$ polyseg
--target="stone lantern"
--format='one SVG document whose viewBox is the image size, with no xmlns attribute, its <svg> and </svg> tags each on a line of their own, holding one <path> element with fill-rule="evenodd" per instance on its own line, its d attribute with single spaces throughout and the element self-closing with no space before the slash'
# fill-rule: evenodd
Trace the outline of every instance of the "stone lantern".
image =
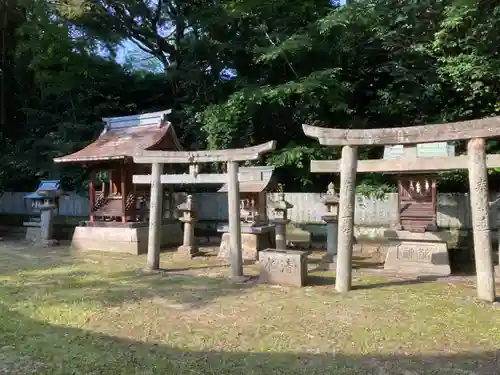
<svg viewBox="0 0 500 375">
<path fill-rule="evenodd" d="M 333 262 L 336 260 L 337 252 L 338 223 L 338 214 L 339 196 L 335 192 L 335 187 L 333 183 L 329 183 L 326 194 L 323 198 L 323 203 L 325 204 L 327 211 L 322 217 L 322 220 L 326 222 L 327 230 L 327 261 Z"/>
<path fill-rule="evenodd" d="M 51 246 L 56 245 L 60 242 L 55 239 L 53 234 L 54 230 L 54 218 L 59 208 L 59 198 L 65 194 L 61 188 L 59 180 L 42 180 L 36 191 L 26 195 L 24 197 L 27 201 L 31 203 L 32 210 L 41 214 L 39 218 L 34 218 L 24 224 L 27 228 L 26 235 L 28 239 L 32 239 L 43 246 Z"/>
<path fill-rule="evenodd" d="M 178 249 L 176 256 L 186 259 L 190 259 L 198 254 L 198 247 L 195 235 L 194 234 L 194 226 L 197 220 L 195 213 L 196 210 L 192 195 L 188 195 L 185 202 L 177 206 L 177 208 L 180 214 L 179 219 L 184 225 L 183 239 L 183 243 Z"/>
<path fill-rule="evenodd" d="M 270 207 L 272 208 L 273 212 L 273 217 L 270 222 L 275 225 L 276 249 L 286 249 L 286 225 L 291 221 L 288 218 L 288 210 L 294 207 L 293 205 L 285 200 L 285 193 L 281 191 L 280 195 L 279 200 L 270 203 Z"/>
</svg>

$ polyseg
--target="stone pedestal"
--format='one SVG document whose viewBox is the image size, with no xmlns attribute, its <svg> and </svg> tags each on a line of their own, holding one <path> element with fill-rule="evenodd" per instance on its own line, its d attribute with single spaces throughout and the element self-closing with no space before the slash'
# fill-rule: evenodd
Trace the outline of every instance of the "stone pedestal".
<svg viewBox="0 0 500 375">
<path fill-rule="evenodd" d="M 291 221 L 287 219 L 274 219 L 270 221 L 275 227 L 275 239 L 276 249 L 286 249 L 287 242 L 286 229 L 286 225 Z"/>
<path fill-rule="evenodd" d="M 447 243 L 439 240 L 432 232 L 416 233 L 401 231 L 395 231 L 396 236 L 389 239 L 389 244 L 384 269 L 404 273 L 426 275 L 449 276 L 451 272 L 447 247 Z"/>
<path fill-rule="evenodd" d="M 267 249 L 260 252 L 260 268 L 259 281 L 263 283 L 296 286 L 300 287 L 306 285 L 307 275 L 307 258 L 308 252 L 292 250 Z"/>
<path fill-rule="evenodd" d="M 337 252 L 338 230 L 338 219 L 337 215 L 322 215 L 322 220 L 326 222 L 327 236 L 327 253 L 326 260 L 329 262 L 336 262 Z"/>
<path fill-rule="evenodd" d="M 259 260 L 259 252 L 262 250 L 275 247 L 275 227 L 272 225 L 253 227 L 246 226 L 242 223 L 241 230 L 242 259 L 246 261 L 254 261 Z M 227 226 L 219 226 L 218 231 L 223 232 L 218 257 L 227 260 L 230 256 L 230 233 L 228 233 Z"/>
<path fill-rule="evenodd" d="M 47 246 L 53 246 L 58 244 L 58 241 L 53 238 L 53 237 L 55 210 L 57 208 L 55 204 L 46 203 L 40 206 L 40 210 L 41 214 L 40 219 L 40 240 L 39 238 L 40 245 Z"/>
<path fill-rule="evenodd" d="M 146 253 L 148 246 L 148 222 L 132 222 L 128 223 L 106 222 L 84 222 L 75 228 L 72 240 L 72 248 L 84 251 L 97 251 L 123 253 L 138 255 Z M 160 247 L 177 246 L 182 242 L 182 232 L 181 225 L 178 220 L 164 220 L 160 228 Z"/>
</svg>

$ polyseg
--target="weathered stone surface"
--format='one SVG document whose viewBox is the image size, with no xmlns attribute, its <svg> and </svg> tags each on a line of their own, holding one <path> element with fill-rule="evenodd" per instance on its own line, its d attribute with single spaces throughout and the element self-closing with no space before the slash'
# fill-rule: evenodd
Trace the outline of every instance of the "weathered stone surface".
<svg viewBox="0 0 500 375">
<path fill-rule="evenodd" d="M 287 240 L 287 245 L 307 248 L 311 248 L 311 233 L 296 226 L 290 223 L 286 226 Z"/>
<path fill-rule="evenodd" d="M 286 249 L 287 245 L 287 230 L 286 225 L 291 221 L 287 219 L 274 219 L 270 222 L 275 225 L 275 244 L 277 249 Z"/>
<path fill-rule="evenodd" d="M 339 146 L 350 145 L 385 145 L 427 143 L 446 141 L 463 140 L 474 138 L 488 138 L 500 134 L 500 116 L 473 120 L 451 123 L 401 127 L 368 129 L 340 129 L 319 127 L 307 125 L 303 125 L 303 130 L 306 136 L 317 139 L 323 145 Z"/>
<path fill-rule="evenodd" d="M 338 219 L 337 215 L 325 215 L 321 218 L 326 222 L 327 230 L 327 260 L 332 262 L 336 260 L 337 253 L 338 233 Z"/>
<path fill-rule="evenodd" d="M 79 250 L 101 251 L 106 252 L 126 253 L 136 255 L 147 253 L 148 237 L 148 226 L 132 228 L 128 227 L 99 227 L 77 226 L 74 232 L 72 242 L 72 247 Z M 171 223 L 164 223 L 161 227 L 160 246 L 179 245 L 182 241 L 182 233 L 181 224 L 176 221 Z"/>
<path fill-rule="evenodd" d="M 496 300 L 494 273 L 492 259 L 492 249 L 489 216 L 488 177 L 486 162 L 485 139 L 471 139 L 468 143 L 469 171 L 469 179 L 471 210 L 471 214 L 473 230 L 474 251 L 477 280 L 477 294 L 480 299 L 491 302 Z"/>
<path fill-rule="evenodd" d="M 405 273 L 448 276 L 451 272 L 446 242 L 417 241 L 399 240 L 391 240 L 389 243 L 384 269 Z"/>
<path fill-rule="evenodd" d="M 354 240 L 354 222 L 355 200 L 357 157 L 358 151 L 356 146 L 345 146 L 342 148 L 341 161 L 340 188 L 339 201 L 338 226 L 337 269 L 336 274 L 335 287 L 338 292 L 344 293 L 350 290 L 352 285 L 352 255 Z"/>
<path fill-rule="evenodd" d="M 191 259 L 196 256 L 200 255 L 199 249 L 198 246 L 189 246 L 181 245 L 177 250 L 174 256 L 178 259 Z"/>
<path fill-rule="evenodd" d="M 259 252 L 265 249 L 273 247 L 275 245 L 274 236 L 274 231 L 269 231 L 262 233 L 241 233 L 242 255 L 242 259 L 254 261 L 259 260 Z M 219 258 L 226 259 L 230 259 L 230 234 L 225 232 L 222 236 L 218 256 Z"/>
<path fill-rule="evenodd" d="M 306 285 L 307 275 L 307 258 L 308 252 L 293 250 L 287 250 L 267 249 L 260 252 L 260 268 L 259 281 L 264 283 L 296 286 L 300 287 Z"/>
</svg>

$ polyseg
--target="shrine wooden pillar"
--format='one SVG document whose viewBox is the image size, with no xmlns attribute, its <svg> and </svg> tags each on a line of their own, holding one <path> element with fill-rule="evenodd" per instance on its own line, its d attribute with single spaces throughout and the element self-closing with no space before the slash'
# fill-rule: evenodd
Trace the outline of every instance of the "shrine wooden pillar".
<svg viewBox="0 0 500 375">
<path fill-rule="evenodd" d="M 121 219 L 122 223 L 126 223 L 127 221 L 127 193 L 128 195 L 127 188 L 127 174 L 125 164 L 124 162 L 120 167 L 120 183 L 122 210 L 122 214 Z"/>
<path fill-rule="evenodd" d="M 95 170 L 91 168 L 90 170 L 89 191 L 90 214 L 90 222 L 93 223 L 94 221 L 94 216 L 93 214 L 95 210 L 95 194 L 96 196 L 95 189 L 95 180 L 96 174 Z"/>
</svg>

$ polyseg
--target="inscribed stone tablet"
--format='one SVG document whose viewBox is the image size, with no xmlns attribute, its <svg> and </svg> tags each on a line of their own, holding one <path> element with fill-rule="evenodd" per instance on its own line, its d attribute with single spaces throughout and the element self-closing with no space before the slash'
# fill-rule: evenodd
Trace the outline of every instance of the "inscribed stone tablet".
<svg viewBox="0 0 500 375">
<path fill-rule="evenodd" d="M 305 284 L 307 276 L 307 258 L 308 252 L 291 250 L 282 250 L 266 249 L 260 253 L 260 273 L 259 278 L 260 282 L 282 285 L 302 286 Z"/>
<path fill-rule="evenodd" d="M 393 270 L 398 272 L 427 275 L 438 275 L 447 276 L 451 273 L 446 242 L 415 241 L 397 240 L 391 240 L 389 244 L 384 269 L 389 270 Z"/>
</svg>

